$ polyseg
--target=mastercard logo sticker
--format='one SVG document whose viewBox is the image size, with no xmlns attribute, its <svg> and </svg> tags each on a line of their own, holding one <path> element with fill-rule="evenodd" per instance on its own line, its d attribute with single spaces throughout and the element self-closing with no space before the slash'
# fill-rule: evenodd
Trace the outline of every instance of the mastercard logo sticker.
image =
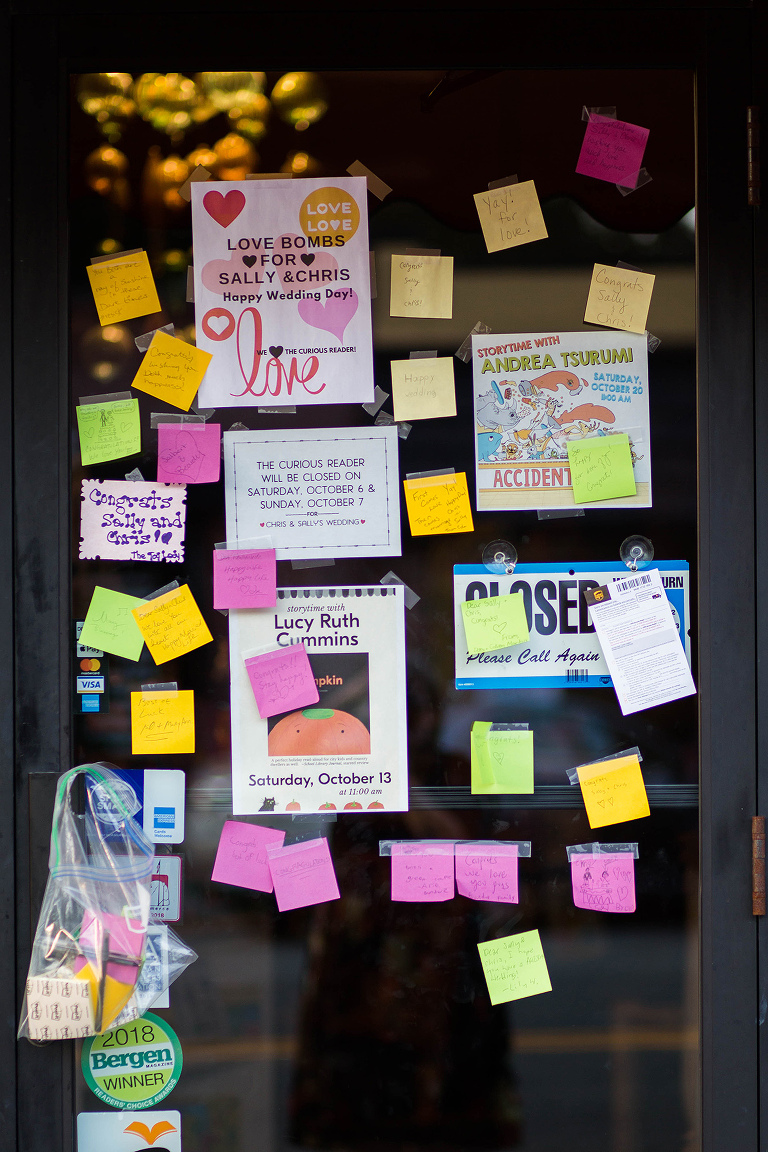
<svg viewBox="0 0 768 1152">
<path fill-rule="evenodd" d="M 91 658 L 80 659 L 79 665 L 82 672 L 96 672 L 100 670 L 101 666 L 101 662 L 99 659 Z"/>
</svg>

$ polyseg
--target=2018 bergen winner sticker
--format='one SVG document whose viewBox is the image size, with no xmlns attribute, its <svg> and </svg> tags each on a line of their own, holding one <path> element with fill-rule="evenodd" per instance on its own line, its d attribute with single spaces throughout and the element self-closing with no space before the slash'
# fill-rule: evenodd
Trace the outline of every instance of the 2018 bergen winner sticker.
<svg viewBox="0 0 768 1152">
<path fill-rule="evenodd" d="M 81 1066 L 85 1080 L 91 1090 L 99 1099 L 112 1107 L 129 1110 L 149 1108 L 163 1100 L 176 1086 L 182 1070 L 182 1050 L 177 1036 L 168 1024 L 152 1013 L 146 1013 L 142 1018 L 85 1040 L 82 1047 Z"/>
</svg>

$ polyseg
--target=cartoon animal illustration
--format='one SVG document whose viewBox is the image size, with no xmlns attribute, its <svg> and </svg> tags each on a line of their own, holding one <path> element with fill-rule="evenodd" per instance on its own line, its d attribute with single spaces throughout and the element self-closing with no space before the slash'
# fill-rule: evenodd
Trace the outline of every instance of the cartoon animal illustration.
<svg viewBox="0 0 768 1152">
<path fill-rule="evenodd" d="M 480 432 L 477 437 L 478 447 L 478 459 L 487 461 L 495 458 L 494 454 L 502 438 L 501 433 L 495 432 Z"/>
<path fill-rule="evenodd" d="M 259 810 L 259 811 L 264 812 L 270 812 L 275 810 L 275 806 L 276 802 L 275 798 L 269 798 L 265 797 Z"/>
</svg>

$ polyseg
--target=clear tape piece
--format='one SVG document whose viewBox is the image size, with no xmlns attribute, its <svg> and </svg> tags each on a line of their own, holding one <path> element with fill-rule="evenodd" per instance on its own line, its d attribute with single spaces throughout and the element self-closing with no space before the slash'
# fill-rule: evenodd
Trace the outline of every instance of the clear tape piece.
<svg viewBox="0 0 768 1152">
<path fill-rule="evenodd" d="M 573 517 L 583 517 L 585 514 L 585 509 L 581 508 L 560 508 L 558 509 L 541 509 L 537 510 L 537 516 L 539 520 L 559 519 Z"/>
<path fill-rule="evenodd" d="M 411 351 L 408 358 L 412 360 L 416 359 L 435 358 L 438 356 L 438 350 L 417 351 Z"/>
<path fill-rule="evenodd" d="M 187 269 L 186 284 L 186 302 L 193 303 L 195 302 L 194 289 L 194 270 L 193 265 L 188 265 Z"/>
<path fill-rule="evenodd" d="M 444 468 L 420 472 L 406 473 L 406 480 L 414 480 L 440 476 L 455 475 L 455 467 L 446 467 Z"/>
<path fill-rule="evenodd" d="M 423 847 L 425 853 L 447 855 L 452 853 L 457 845 L 470 845 L 491 850 L 506 847 L 518 847 L 518 857 L 529 858 L 531 854 L 531 841 L 468 840 L 409 839 L 411 840 L 379 840 L 379 857 L 392 856 L 392 846 L 401 844 Z"/>
<path fill-rule="evenodd" d="M 332 558 L 320 558 L 322 559 L 302 560 L 291 560 L 293 570 L 300 570 L 320 567 L 335 566 L 335 560 Z"/>
<path fill-rule="evenodd" d="M 129 389 L 128 391 L 117 392 L 110 394 L 80 397 L 79 402 L 79 406 L 96 405 L 101 405 L 112 402 L 132 400 L 133 396 Z"/>
<path fill-rule="evenodd" d="M 398 585 L 403 587 L 404 591 L 404 598 L 406 607 L 409 611 L 420 601 L 421 597 L 417 594 L 391 570 L 385 576 L 380 579 L 379 583 L 383 585 Z"/>
<path fill-rule="evenodd" d="M 644 167 L 639 170 L 637 181 L 634 186 L 627 186 L 616 184 L 616 187 L 622 196 L 626 196 L 651 182 L 653 178 Z"/>
<path fill-rule="evenodd" d="M 236 421 L 229 427 L 228 431 L 232 432 L 237 431 L 249 431 L 248 427 L 240 421 Z"/>
<path fill-rule="evenodd" d="M 90 260 L 91 265 L 111 262 L 131 255 L 137 255 L 143 253 L 145 249 L 139 248 L 130 250 L 120 251 L 108 255 L 92 257 Z"/>
<path fill-rule="evenodd" d="M 494 189 L 516 185 L 519 182 L 517 174 L 513 174 L 513 175 L 503 178 L 491 181 L 487 184 L 487 188 L 489 191 Z"/>
<path fill-rule="evenodd" d="M 175 413 L 153 412 L 150 416 L 150 425 L 151 429 L 155 429 L 162 424 L 206 424 L 206 416 L 200 413 Z"/>
<path fill-rule="evenodd" d="M 471 337 L 475 335 L 490 333 L 492 329 L 480 321 L 478 321 L 457 350 L 454 355 L 465 363 L 469 363 L 471 359 Z"/>
<path fill-rule="evenodd" d="M 274 547 L 272 538 L 269 534 L 261 537 L 239 539 L 234 542 L 225 541 L 214 544 L 214 549 L 223 550 L 256 550 L 271 549 Z"/>
<path fill-rule="evenodd" d="M 646 331 L 648 350 L 648 352 L 652 354 L 656 351 L 662 342 L 661 339 Z"/>
<path fill-rule="evenodd" d="M 579 785 L 578 772 L 578 768 L 613 760 L 631 756 L 636 756 L 640 763 L 643 759 L 639 747 L 636 746 L 625 750 L 614 752 L 599 758 L 591 759 L 574 768 L 565 770 L 571 785 Z"/>
<path fill-rule="evenodd" d="M 368 191 L 382 201 L 392 192 L 392 188 L 362 163 L 356 160 L 346 168 L 347 173 L 353 176 L 361 176 L 366 178 Z"/>
<path fill-rule="evenodd" d="M 405 254 L 409 256 L 437 257 L 441 257 L 441 249 L 415 248 L 406 247 Z"/>
<path fill-rule="evenodd" d="M 395 422 L 393 416 L 389 413 L 382 410 L 377 413 L 374 422 L 374 426 L 393 426 Z"/>
<path fill-rule="evenodd" d="M 643 273 L 643 269 L 622 260 L 617 260 L 615 267 L 627 270 L 634 271 L 639 273 Z"/>
<path fill-rule="evenodd" d="M 526 731 L 530 730 L 530 724 L 525 722 L 513 723 L 504 722 L 500 723 L 493 723 L 491 725 L 490 732 L 515 731 Z"/>
<path fill-rule="evenodd" d="M 398 437 L 402 439 L 407 439 L 412 429 L 412 424 L 405 422 L 397 422 Z"/>
<path fill-rule="evenodd" d="M 360 406 L 373 418 L 387 399 L 389 399 L 390 394 L 385 391 L 377 385 L 375 387 L 373 400 Z"/>
<path fill-rule="evenodd" d="M 297 410 L 295 406 L 287 406 L 259 407 L 257 410 L 259 414 L 280 415 L 295 415 Z"/>
<path fill-rule="evenodd" d="M 143 353 L 147 351 L 156 333 L 161 332 L 165 333 L 172 337 L 175 335 L 175 329 L 173 323 L 169 323 L 135 337 L 134 342 L 138 350 Z"/>
<path fill-rule="evenodd" d="M 581 119 L 587 123 L 592 115 L 599 115 L 613 119 L 617 119 L 617 110 L 616 106 L 590 107 L 583 106 Z"/>
<path fill-rule="evenodd" d="M 163 595 L 180 587 L 179 580 L 173 580 L 160 588 L 144 596 L 144 600 L 153 600 L 158 598 Z"/>
<path fill-rule="evenodd" d="M 149 683 L 141 685 L 141 694 L 143 699 L 148 698 L 174 698 L 178 696 L 178 682 L 166 682 L 164 683 Z"/>
<path fill-rule="evenodd" d="M 566 851 L 570 863 L 572 856 L 585 855 L 598 855 L 623 853 L 631 854 L 635 860 L 639 858 L 638 842 L 609 844 L 597 843 L 567 846 Z"/>
<path fill-rule="evenodd" d="M 131 472 L 125 474 L 125 479 L 129 481 L 136 482 L 143 482 L 144 479 L 143 475 L 137 466 L 136 468 L 132 469 Z"/>
</svg>

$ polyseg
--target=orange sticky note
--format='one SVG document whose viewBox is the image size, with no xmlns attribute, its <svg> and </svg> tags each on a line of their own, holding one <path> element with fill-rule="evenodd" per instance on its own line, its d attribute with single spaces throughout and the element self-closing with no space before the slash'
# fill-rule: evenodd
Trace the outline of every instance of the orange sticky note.
<svg viewBox="0 0 768 1152">
<path fill-rule="evenodd" d="M 162 664 L 211 642 L 213 638 L 187 584 L 145 603 L 132 610 L 133 615 L 156 664 Z"/>
<path fill-rule="evenodd" d="M 131 714 L 132 754 L 152 754 L 195 753 L 195 732 L 194 691 L 188 690 L 171 692 L 157 691 L 139 691 L 131 693 Z"/>
<path fill-rule="evenodd" d="M 99 318 L 99 323 L 103 326 L 149 315 L 160 311 L 161 307 L 146 252 L 142 251 L 87 266 L 87 271 Z"/>
<path fill-rule="evenodd" d="M 405 497 L 412 536 L 468 532 L 473 531 L 473 523 L 465 473 L 439 475 L 404 480 Z"/>
<path fill-rule="evenodd" d="M 133 388 L 140 390 L 187 412 L 199 388 L 213 355 L 163 332 L 156 331 L 132 384 Z"/>
<path fill-rule="evenodd" d="M 639 761 L 636 754 L 578 767 L 577 771 L 588 818 L 591 828 L 597 828 L 649 816 L 650 810 Z"/>
</svg>

